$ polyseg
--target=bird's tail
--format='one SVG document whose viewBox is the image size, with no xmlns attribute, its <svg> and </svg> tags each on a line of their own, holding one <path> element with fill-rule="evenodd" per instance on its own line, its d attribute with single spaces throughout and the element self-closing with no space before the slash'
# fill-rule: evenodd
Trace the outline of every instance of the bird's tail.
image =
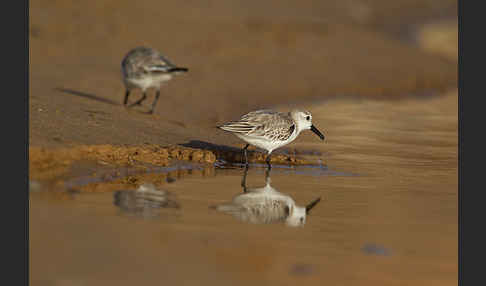
<svg viewBox="0 0 486 286">
<path fill-rule="evenodd" d="M 188 72 L 188 68 L 182 67 L 174 67 L 172 68 L 171 68 L 167 71 L 171 73 L 174 72 Z"/>
<path fill-rule="evenodd" d="M 253 128 L 253 127 L 247 124 L 239 122 L 229 122 L 219 127 L 217 128 L 219 128 L 226 131 L 238 133 L 246 133 L 250 132 Z"/>
</svg>

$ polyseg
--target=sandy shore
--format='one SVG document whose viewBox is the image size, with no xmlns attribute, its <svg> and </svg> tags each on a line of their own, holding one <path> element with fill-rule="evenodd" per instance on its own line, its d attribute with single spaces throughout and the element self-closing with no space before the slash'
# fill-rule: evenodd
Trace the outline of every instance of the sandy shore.
<svg viewBox="0 0 486 286">
<path fill-rule="evenodd" d="M 399 102 L 378 100 L 332 100 L 311 106 L 316 124 L 323 125 L 329 141 L 321 142 L 310 132 L 306 132 L 292 145 L 299 150 L 319 150 L 329 166 L 316 175 L 308 166 L 296 171 L 274 165 L 271 177 L 271 186 L 302 206 L 319 197 L 323 200 L 307 215 L 305 227 L 291 228 L 280 223 L 268 224 L 253 224 L 235 220 L 231 215 L 218 212 L 210 207 L 231 201 L 234 196 L 243 194 L 241 183 L 243 169 L 220 169 L 208 164 L 196 169 L 170 169 L 153 173 L 145 172 L 127 175 L 129 168 L 121 167 L 113 172 L 103 173 L 117 163 L 130 165 L 127 159 L 150 162 L 164 157 L 164 149 L 145 151 L 138 147 L 117 148 L 89 147 L 65 149 L 62 153 L 64 158 L 90 154 L 95 160 L 101 158 L 110 165 L 90 165 L 76 160 L 69 174 L 82 175 L 71 181 L 71 188 L 57 192 L 52 187 L 47 191 L 38 190 L 30 192 L 31 285 L 126 285 L 159 283 L 181 285 L 287 285 L 301 283 L 308 285 L 322 285 L 324 281 L 331 285 L 457 285 L 457 185 L 458 181 L 457 156 L 457 90 L 440 96 L 424 98 L 408 98 Z M 154 197 L 140 195 L 124 201 L 128 206 L 138 206 L 143 216 L 121 208 L 115 195 L 121 190 L 133 190 L 148 182 L 171 194 L 180 209 L 154 207 Z M 247 187 L 264 187 L 263 168 L 251 167 L 248 174 Z M 60 149 L 49 153 L 59 159 Z M 93 178 L 100 178 L 98 182 L 89 182 Z M 147 149 L 158 147 L 147 145 Z"/>
<path fill-rule="evenodd" d="M 398 11 L 383 1 L 346 1 L 334 4 L 312 1 L 297 8 L 290 2 L 276 6 L 273 0 L 265 4 L 217 1 L 209 6 L 194 3 L 184 4 L 174 1 L 146 1 L 134 7 L 128 2 L 111 1 L 82 3 L 70 1 L 33 2 L 31 6 L 29 128 L 30 157 L 35 161 L 44 147 L 52 151 L 48 157 L 54 165 L 67 160 L 63 155 L 72 147 L 71 154 L 90 148 L 104 148 L 102 153 L 115 153 L 122 148 L 142 148 L 146 144 L 166 148 L 174 146 L 199 148 L 200 142 L 225 146 L 242 147 L 242 141 L 213 127 L 256 108 L 278 107 L 283 110 L 299 105 L 307 108 L 330 99 L 343 97 L 397 100 L 412 94 L 420 97 L 440 93 L 457 85 L 457 64 L 452 47 L 457 46 L 454 24 L 430 26 L 430 17 L 447 17 L 455 14 L 455 1 L 429 1 L 428 5 L 417 1 L 399 1 L 402 5 Z M 129 49 L 141 44 L 153 46 L 177 63 L 190 68 L 188 75 L 176 78 L 165 87 L 154 115 L 143 114 L 143 109 L 126 110 L 121 104 L 124 91 L 120 78 L 120 60 Z M 30 174 L 39 174 L 41 164 L 30 164 Z M 100 156 L 94 159 L 103 161 L 106 157 Z M 319 123 L 326 129 L 326 121 Z M 413 32 L 413 37 L 403 35 Z"/>
<path fill-rule="evenodd" d="M 31 285 L 130 285 L 139 284 L 258 285 L 322 284 L 340 285 L 457 285 L 457 20 L 457 1 L 447 0 L 238 1 L 153 1 L 96 1 L 50 0 L 30 3 L 29 177 L 31 181 L 29 218 Z M 322 200 L 307 217 L 306 227 L 295 229 L 279 225 L 255 225 L 235 221 L 233 217 L 215 212 L 210 206 L 230 201 L 235 195 L 243 193 L 241 168 L 218 168 L 221 161 L 240 162 L 243 141 L 214 127 L 256 108 L 274 108 L 283 112 L 293 107 L 304 107 L 313 113 L 313 122 L 327 137 L 323 142 L 310 132 L 304 132 L 293 143 L 277 151 L 271 162 L 288 165 L 316 164 L 297 168 L 277 165 L 272 170 L 272 186 L 302 206 L 321 196 Z M 120 62 L 127 50 L 139 45 L 153 46 L 179 65 L 189 67 L 189 72 L 165 85 L 154 115 L 146 115 L 143 108 L 128 110 L 121 105 L 125 91 L 120 78 Z M 116 203 L 116 191 L 132 190 L 148 182 L 174 195 L 182 209 L 151 208 L 161 213 L 159 218 L 151 220 L 128 216 Z M 247 178 L 249 187 L 263 187 L 263 169 L 252 165 Z M 251 162 L 263 162 L 262 153 L 250 152 Z"/>
</svg>

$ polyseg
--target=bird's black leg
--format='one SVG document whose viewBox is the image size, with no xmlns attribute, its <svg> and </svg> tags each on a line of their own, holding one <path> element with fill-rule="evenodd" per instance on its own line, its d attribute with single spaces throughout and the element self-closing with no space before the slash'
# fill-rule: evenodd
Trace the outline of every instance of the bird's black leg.
<svg viewBox="0 0 486 286">
<path fill-rule="evenodd" d="M 248 144 L 243 148 L 245 160 L 245 168 L 248 168 L 249 164 L 248 164 L 247 149 L 248 148 L 250 144 Z"/>
<path fill-rule="evenodd" d="M 270 172 L 271 168 L 267 168 L 267 170 L 265 172 L 265 181 L 268 185 L 270 177 Z"/>
<path fill-rule="evenodd" d="M 270 170 L 272 168 L 270 163 L 270 159 L 271 155 L 269 154 L 268 154 L 266 159 L 267 167 L 268 165 L 268 170 Z"/>
<path fill-rule="evenodd" d="M 160 90 L 157 90 L 156 93 L 155 98 L 152 104 L 151 111 L 150 109 L 149 114 L 153 114 L 155 107 L 160 96 Z"/>
<path fill-rule="evenodd" d="M 244 171 L 243 177 L 242 178 L 241 185 L 243 189 L 244 193 L 245 192 L 247 191 L 246 184 L 246 180 L 248 169 L 248 167 L 246 167 Z"/>
<path fill-rule="evenodd" d="M 143 92 L 143 96 L 138 100 L 130 105 L 128 106 L 131 107 L 132 107 L 136 105 L 139 105 L 147 98 L 146 93 L 147 92 Z"/>
<path fill-rule="evenodd" d="M 124 102 L 124 103 L 122 104 L 127 105 L 129 94 L 130 96 L 130 91 L 127 87 L 125 95 Z"/>
</svg>

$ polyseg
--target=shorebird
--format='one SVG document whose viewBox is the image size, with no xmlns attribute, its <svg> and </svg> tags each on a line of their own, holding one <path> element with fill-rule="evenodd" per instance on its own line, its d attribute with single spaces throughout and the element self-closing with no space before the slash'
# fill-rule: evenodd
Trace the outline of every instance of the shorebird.
<svg viewBox="0 0 486 286">
<path fill-rule="evenodd" d="M 296 227 L 305 225 L 307 216 L 312 208 L 316 206 L 321 201 L 320 197 L 314 200 L 305 206 L 298 206 L 292 198 L 285 194 L 281 193 L 271 186 L 271 181 L 268 169 L 266 177 L 266 186 L 258 188 L 246 188 L 246 176 L 247 168 L 245 171 L 242 181 L 242 185 L 244 192 L 235 196 L 231 202 L 210 207 L 218 211 L 230 214 L 242 221 L 257 224 L 268 224 L 284 222 L 288 226 Z"/>
<path fill-rule="evenodd" d="M 157 189 L 153 184 L 145 183 L 135 190 L 119 190 L 114 193 L 114 204 L 120 208 L 122 212 L 147 218 L 158 216 L 161 209 L 164 208 L 170 208 L 179 209 L 180 207 L 179 203 L 173 198 L 173 195 L 163 190 Z"/>
<path fill-rule="evenodd" d="M 248 113 L 242 116 L 239 120 L 226 123 L 218 127 L 221 129 L 232 133 L 247 143 L 243 149 L 245 158 L 245 164 L 248 168 L 247 148 L 251 145 L 258 147 L 267 151 L 266 163 L 270 169 L 270 156 L 273 150 L 288 144 L 296 139 L 301 131 L 310 129 L 312 131 L 324 141 L 325 136 L 312 124 L 312 116 L 310 112 L 296 109 L 286 113 L 269 110 L 259 110 Z"/>
<path fill-rule="evenodd" d="M 158 51 L 152 48 L 140 46 L 129 51 L 122 61 L 122 71 L 123 81 L 125 85 L 126 91 L 124 99 L 124 105 L 126 106 L 128 102 L 128 98 L 132 89 L 137 88 L 141 89 L 143 94 L 141 98 L 127 107 L 132 107 L 136 105 L 140 105 L 147 98 L 146 91 L 149 88 L 156 88 L 156 94 L 149 113 L 152 114 L 160 95 L 160 86 L 172 79 L 173 75 L 183 73 L 188 71 L 188 68 L 182 67 L 178 67 L 172 63 L 165 57 L 161 55 Z"/>
</svg>

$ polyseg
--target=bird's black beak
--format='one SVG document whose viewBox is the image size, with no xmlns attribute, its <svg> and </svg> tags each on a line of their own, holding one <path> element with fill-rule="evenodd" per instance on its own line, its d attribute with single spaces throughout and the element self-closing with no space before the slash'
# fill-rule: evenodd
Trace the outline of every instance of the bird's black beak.
<svg viewBox="0 0 486 286">
<path fill-rule="evenodd" d="M 321 198 L 320 197 L 318 198 L 317 199 L 313 201 L 305 207 L 306 211 L 306 214 L 309 214 L 310 210 L 320 202 Z"/>
<path fill-rule="evenodd" d="M 325 137 L 313 124 L 311 127 L 311 131 L 313 132 L 323 140 L 325 139 Z"/>
</svg>

